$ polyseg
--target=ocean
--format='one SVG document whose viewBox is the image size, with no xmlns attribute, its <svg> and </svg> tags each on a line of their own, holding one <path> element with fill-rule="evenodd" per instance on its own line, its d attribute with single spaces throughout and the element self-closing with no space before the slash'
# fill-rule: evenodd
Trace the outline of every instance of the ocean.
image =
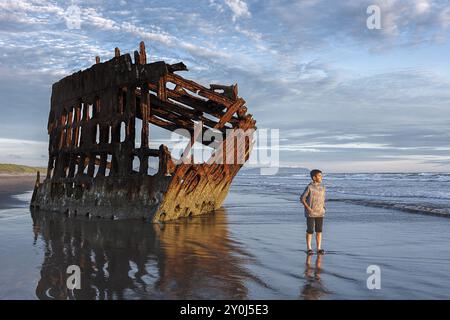
<svg viewBox="0 0 450 320">
<path fill-rule="evenodd" d="M 450 216 L 450 173 L 353 173 L 349 174 L 343 173 L 324 174 L 324 184 L 327 188 L 327 195 L 328 201 L 332 201 L 352 203 L 364 206 L 389 208 L 407 212 L 443 216 Z M 274 175 L 260 176 L 260 169 L 243 170 L 241 174 L 236 178 L 234 186 L 252 193 L 267 194 L 274 196 L 279 196 L 288 200 L 295 200 L 304 187 L 311 181 L 308 173 L 303 170 L 294 168 L 280 168 L 278 174 Z"/>
</svg>

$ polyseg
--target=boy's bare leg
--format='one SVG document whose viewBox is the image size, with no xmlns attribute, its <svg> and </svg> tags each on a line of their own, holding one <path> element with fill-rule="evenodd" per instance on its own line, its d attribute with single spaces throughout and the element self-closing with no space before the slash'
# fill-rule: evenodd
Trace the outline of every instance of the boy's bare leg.
<svg viewBox="0 0 450 320">
<path fill-rule="evenodd" d="M 317 250 L 321 250 L 322 234 L 322 232 L 316 232 L 316 240 Z"/>
<path fill-rule="evenodd" d="M 312 234 L 306 233 L 306 240 L 307 246 L 307 250 L 312 250 L 311 244 L 312 240 Z"/>
</svg>

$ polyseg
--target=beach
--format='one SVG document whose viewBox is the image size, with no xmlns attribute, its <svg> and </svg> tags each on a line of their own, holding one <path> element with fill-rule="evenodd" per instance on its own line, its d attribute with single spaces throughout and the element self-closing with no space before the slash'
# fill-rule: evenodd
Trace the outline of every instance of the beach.
<svg viewBox="0 0 450 320">
<path fill-rule="evenodd" d="M 450 219 L 442 215 L 447 205 L 447 195 L 443 193 L 437 201 L 426 200 L 408 190 L 412 202 L 405 203 L 404 208 L 411 208 L 413 201 L 424 203 L 433 210 L 440 210 L 439 215 L 425 209 L 420 214 L 398 208 L 391 210 L 387 193 L 371 195 L 369 199 L 363 198 L 360 187 L 357 194 L 349 188 L 360 182 L 370 186 L 369 191 L 374 192 L 376 185 L 385 190 L 391 176 L 325 175 L 324 183 L 330 185 L 323 236 L 323 246 L 326 252 L 323 256 L 305 254 L 305 219 L 298 198 L 309 180 L 305 174 L 293 171 L 273 177 L 266 177 L 244 171 L 237 176 L 222 209 L 210 214 L 160 225 L 139 221 L 116 221 L 82 218 L 68 218 L 61 214 L 41 212 L 30 213 L 28 206 L 34 180 L 8 183 L 2 178 L 0 185 L 0 299 L 450 299 L 450 281 L 447 274 L 450 264 Z M 65 285 L 67 267 L 73 264 L 80 266 L 82 271 L 81 289 L 68 292 Z M 374 265 L 380 268 L 381 289 L 369 290 L 367 286 L 367 268 Z M 428 183 L 423 176 L 407 176 L 411 179 Z M 441 175 L 444 186 L 449 182 Z"/>
<path fill-rule="evenodd" d="M 22 194 L 33 189 L 34 184 L 36 180 L 36 175 L 20 175 L 0 174 L 0 209 L 14 207 L 14 206 L 23 207 L 23 202 L 18 199 L 14 195 Z"/>
</svg>

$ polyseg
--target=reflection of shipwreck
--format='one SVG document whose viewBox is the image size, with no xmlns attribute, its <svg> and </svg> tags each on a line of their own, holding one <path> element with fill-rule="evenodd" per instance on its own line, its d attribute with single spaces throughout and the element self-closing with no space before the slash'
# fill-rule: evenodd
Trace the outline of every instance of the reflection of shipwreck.
<svg viewBox="0 0 450 320">
<path fill-rule="evenodd" d="M 34 239 L 45 252 L 36 289 L 37 299 L 79 300 L 130 299 L 212 299 L 248 299 L 247 283 L 266 286 L 261 279 L 250 273 L 245 266 L 252 257 L 229 235 L 227 215 L 223 207 L 211 215 L 206 215 L 193 222 L 181 221 L 160 226 L 156 224 L 150 225 L 134 220 L 121 221 L 93 220 L 78 218 L 69 218 L 57 213 L 41 210 L 32 212 Z M 69 290 L 66 283 L 68 277 L 67 268 L 70 264 L 81 267 L 81 289 Z"/>
<path fill-rule="evenodd" d="M 188 69 L 183 63 L 169 65 L 162 61 L 147 64 L 144 42 L 140 44 L 140 52 L 134 51 L 134 65 L 129 54 L 121 55 L 118 48 L 114 58 L 103 63 L 97 58 L 93 67 L 66 77 L 53 85 L 48 127 L 49 138 L 49 161 L 46 179 L 41 183 L 37 181 L 31 204 L 32 208 L 59 211 L 72 215 L 88 215 L 107 218 L 148 218 L 154 221 L 164 221 L 209 212 L 220 207 L 225 198 L 232 180 L 249 156 L 252 145 L 252 134 L 255 128 L 255 121 L 247 111 L 244 100 L 237 96 L 237 85 L 230 86 L 210 85 L 209 89 L 174 73 Z M 172 131 L 182 129 L 189 133 L 190 141 L 180 159 L 173 159 L 166 145 L 161 145 L 158 150 L 149 148 L 149 124 Z M 214 148 L 211 157 L 203 163 L 197 164 L 185 159 L 192 159 L 190 151 L 195 141 Z M 160 160 L 157 174 L 148 175 L 149 161 L 152 157 Z M 206 141 L 197 139 L 209 129 L 216 140 Z M 240 131 L 241 136 L 227 134 L 230 130 Z M 139 171 L 134 170 L 132 164 L 139 160 Z M 140 134 L 140 147 L 136 142 L 136 134 Z M 136 132 L 138 120 L 141 127 L 140 132 Z M 244 161 L 239 161 L 238 154 L 242 155 Z M 200 124 L 202 130 L 193 130 Z"/>
</svg>

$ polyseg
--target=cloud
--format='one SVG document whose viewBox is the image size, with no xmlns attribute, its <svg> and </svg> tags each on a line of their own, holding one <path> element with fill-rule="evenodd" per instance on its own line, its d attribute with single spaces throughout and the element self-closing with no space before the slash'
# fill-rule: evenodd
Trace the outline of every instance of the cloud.
<svg viewBox="0 0 450 320">
<path fill-rule="evenodd" d="M 446 6 L 441 12 L 438 19 L 442 27 L 446 29 L 450 26 L 450 6 Z"/>
<path fill-rule="evenodd" d="M 81 12 L 82 22 L 86 24 L 106 30 L 119 31 L 121 28 L 116 21 L 115 21 L 111 19 L 105 18 L 99 13 L 97 11 L 95 8 L 83 8 Z"/>
<path fill-rule="evenodd" d="M 169 46 L 173 46 L 174 38 L 167 34 L 155 32 L 146 31 L 144 27 L 139 27 L 131 23 L 124 21 L 126 22 L 123 22 L 118 30 L 143 38 L 144 40 L 148 40 L 155 41 L 162 43 Z"/>
<path fill-rule="evenodd" d="M 150 25 L 146 22 L 140 25 L 133 22 L 134 19 L 120 20 L 124 18 L 120 15 L 116 19 L 105 16 L 96 9 L 91 7 L 86 7 L 80 4 L 81 14 L 81 28 L 79 31 L 75 30 L 68 30 L 66 24 L 66 7 L 63 5 L 59 6 L 46 1 L 39 2 L 40 5 L 21 0 L 19 1 L 7 1 L 0 4 L 0 9 L 4 9 L 0 15 L 0 25 L 14 26 L 13 32 L 9 32 L 4 34 L 9 43 L 19 43 L 18 38 L 24 34 L 32 36 L 39 42 L 44 42 L 57 41 L 61 44 L 66 44 L 74 38 L 78 36 L 77 43 L 96 42 L 106 35 L 97 32 L 107 31 L 113 34 L 128 34 L 141 40 L 145 40 L 159 43 L 170 48 L 180 47 L 184 49 L 192 55 L 201 58 L 228 58 L 227 54 L 223 53 L 216 47 L 208 48 L 180 38 L 155 26 Z M 27 26 L 40 24 L 45 29 L 42 31 L 30 31 L 29 27 L 25 33 L 23 29 Z M 36 43 L 29 41 L 25 41 L 20 45 L 31 50 L 35 48 Z M 45 49 L 56 48 L 53 46 L 49 46 Z M 102 53 L 106 50 L 102 49 L 97 52 Z M 47 14 L 44 16 L 38 16 L 43 13 Z M 20 25 L 15 27 L 13 22 Z M 88 39 L 84 36 L 89 33 Z"/>
<path fill-rule="evenodd" d="M 10 12 L 15 12 L 38 13 L 48 13 L 55 14 L 61 17 L 64 13 L 64 10 L 60 7 L 56 5 L 49 1 L 36 1 L 14 0 L 3 0 L 0 4 L 0 9 Z"/>
<path fill-rule="evenodd" d="M 408 1 L 398 0 L 372 0 L 331 2 L 324 0 L 293 2 L 287 1 L 272 0 L 267 2 L 262 10 L 265 17 L 275 16 L 267 20 L 267 25 L 280 23 L 282 28 L 274 28 L 273 33 L 277 32 L 278 38 L 277 45 L 290 48 L 321 50 L 331 44 L 339 43 L 341 45 L 359 45 L 373 52 L 380 52 L 402 46 L 415 46 L 419 44 L 436 42 L 442 34 L 444 26 L 448 26 L 449 16 L 447 1 L 412 0 Z M 378 5 L 381 11 L 382 30 L 369 30 L 366 26 L 367 15 L 366 10 L 369 5 Z"/>
<path fill-rule="evenodd" d="M 236 25 L 235 28 L 236 31 L 245 35 L 246 36 L 250 39 L 259 41 L 262 40 L 262 34 L 258 32 L 253 31 L 242 28 L 238 25 Z"/>
<path fill-rule="evenodd" d="M 225 0 L 225 4 L 230 8 L 233 13 L 232 20 L 235 21 L 239 18 L 244 17 L 248 18 L 252 16 L 248 8 L 248 6 L 246 2 L 242 0 Z"/>
<path fill-rule="evenodd" d="M 36 141 L 30 140 L 10 139 L 0 138 L 0 163 L 19 163 L 25 165 L 35 165 L 46 166 L 47 162 L 48 154 L 48 146 L 47 142 Z M 18 162 L 17 159 L 21 159 Z"/>
<path fill-rule="evenodd" d="M 224 9 L 222 4 L 218 3 L 218 1 L 214 0 L 209 0 L 209 6 L 212 7 L 219 12 L 222 13 L 224 12 Z"/>
<path fill-rule="evenodd" d="M 431 5 L 429 0 L 417 0 L 415 4 L 415 9 L 417 14 L 420 15 L 428 13 L 430 11 Z"/>
</svg>

